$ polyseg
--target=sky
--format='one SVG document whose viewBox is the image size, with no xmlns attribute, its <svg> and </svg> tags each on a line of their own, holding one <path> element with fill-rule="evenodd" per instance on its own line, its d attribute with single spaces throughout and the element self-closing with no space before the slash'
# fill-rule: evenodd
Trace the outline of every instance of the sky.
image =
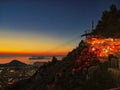
<svg viewBox="0 0 120 90">
<path fill-rule="evenodd" d="M 50 55 L 66 55 L 66 54 L 77 46 L 81 39 L 85 39 L 80 37 L 84 32 L 86 30 L 91 30 L 91 24 L 93 20 L 94 22 L 94 28 L 101 17 L 103 11 L 105 10 L 109 10 L 109 8 L 111 4 L 115 4 L 119 9 L 120 7 L 120 0 L 0 0 L 0 54 L 29 54 Z"/>
</svg>

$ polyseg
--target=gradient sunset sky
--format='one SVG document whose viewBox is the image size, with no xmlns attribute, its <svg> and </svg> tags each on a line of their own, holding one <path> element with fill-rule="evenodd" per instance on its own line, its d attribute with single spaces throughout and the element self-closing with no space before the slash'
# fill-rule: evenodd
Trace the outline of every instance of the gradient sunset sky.
<svg viewBox="0 0 120 90">
<path fill-rule="evenodd" d="M 0 53 L 3 54 L 30 54 L 51 55 L 64 55 L 68 52 L 70 51 L 77 46 L 81 39 L 80 35 L 83 34 L 86 29 L 91 29 L 91 24 L 92 20 L 94 21 L 95 25 L 96 25 L 98 21 L 101 17 L 102 13 L 104 10 L 108 10 L 111 4 L 115 4 L 119 9 L 120 7 L 120 0 L 0 0 Z"/>
</svg>

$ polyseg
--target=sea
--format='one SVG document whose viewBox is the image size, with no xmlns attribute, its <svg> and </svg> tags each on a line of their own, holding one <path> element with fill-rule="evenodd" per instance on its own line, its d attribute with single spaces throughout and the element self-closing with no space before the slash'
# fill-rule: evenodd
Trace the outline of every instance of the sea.
<svg viewBox="0 0 120 90">
<path fill-rule="evenodd" d="M 44 56 L 46 57 L 42 59 L 32 60 L 28 59 L 33 56 L 0 56 L 0 64 L 5 64 L 11 62 L 13 60 L 17 60 L 27 64 L 32 64 L 36 62 L 48 62 L 52 60 L 52 56 Z M 56 58 L 59 60 L 63 60 L 61 59 L 65 56 L 56 56 Z"/>
</svg>

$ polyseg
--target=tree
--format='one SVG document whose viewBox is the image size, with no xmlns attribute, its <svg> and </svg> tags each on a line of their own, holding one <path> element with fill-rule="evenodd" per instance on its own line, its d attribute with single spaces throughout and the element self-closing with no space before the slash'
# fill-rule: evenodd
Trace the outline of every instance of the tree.
<svg viewBox="0 0 120 90">
<path fill-rule="evenodd" d="M 116 7 L 115 5 L 111 5 L 110 8 L 110 10 L 108 11 L 104 11 L 102 15 L 101 20 L 99 20 L 97 25 L 95 29 L 92 31 L 92 35 L 100 37 L 105 37 L 106 38 L 110 37 L 115 38 L 120 38 L 120 30 L 119 32 L 120 28 L 120 12 Z"/>
<path fill-rule="evenodd" d="M 52 62 L 57 62 L 58 61 L 56 57 L 54 55 L 52 58 Z"/>
</svg>

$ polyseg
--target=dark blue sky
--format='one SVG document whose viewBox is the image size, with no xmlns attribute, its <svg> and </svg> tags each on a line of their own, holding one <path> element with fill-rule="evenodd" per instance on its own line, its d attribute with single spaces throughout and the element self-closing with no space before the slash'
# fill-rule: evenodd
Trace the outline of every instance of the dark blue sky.
<svg viewBox="0 0 120 90">
<path fill-rule="evenodd" d="M 3 3 L 1 0 L 0 7 L 0 28 L 6 28 L 10 29 L 19 30 L 19 29 L 25 31 L 30 30 L 34 32 L 39 32 L 37 31 L 48 33 L 48 32 L 52 34 L 66 34 L 69 32 L 68 36 L 69 35 L 71 35 L 85 29 L 91 28 L 91 22 L 93 19 L 96 24 L 99 18 L 100 19 L 102 12 L 103 11 L 108 9 L 111 4 L 116 4 L 118 7 L 120 4 L 120 0 L 33 0 L 29 1 L 22 0 L 24 1 L 18 0 L 13 1 L 7 0 L 9 1 L 5 0 Z"/>
<path fill-rule="evenodd" d="M 21 1 L 21 0 L 10 1 L 5 0 L 5 1 L 0 3 L 0 28 L 5 28 L 17 30 L 29 31 L 30 30 L 34 32 L 43 32 L 53 34 L 58 34 L 60 35 L 65 34 L 65 36 L 68 35 L 68 36 L 73 34 L 74 33 L 78 33 L 79 31 L 91 28 L 91 21 L 94 20 L 95 24 L 97 23 L 98 19 L 100 19 L 102 12 L 103 11 L 108 9 L 111 4 L 116 4 L 117 6 L 120 4 L 120 0 L 34 0 L 29 1 L 25 0 Z M 67 34 L 68 33 L 70 34 Z"/>
<path fill-rule="evenodd" d="M 91 25 L 92 19 L 94 22 L 96 26 L 97 22 L 100 18 L 104 10 L 108 10 L 110 5 L 113 4 L 115 4 L 119 9 L 120 7 L 120 0 L 2 0 L 0 2 L 0 31 L 3 32 L 14 32 L 22 34 L 28 34 L 35 35 L 39 38 L 43 38 L 38 36 L 43 35 L 44 35 L 51 38 L 51 39 L 56 38 L 57 40 L 55 41 L 57 41 L 61 40 L 61 44 L 63 39 L 63 43 L 71 39 L 76 36 L 80 35 L 87 29 L 91 29 Z M 24 38 L 30 38 L 30 37 L 25 36 L 27 37 L 24 36 Z M 13 33 L 9 33 L 12 35 L 9 37 L 12 37 Z"/>
</svg>

